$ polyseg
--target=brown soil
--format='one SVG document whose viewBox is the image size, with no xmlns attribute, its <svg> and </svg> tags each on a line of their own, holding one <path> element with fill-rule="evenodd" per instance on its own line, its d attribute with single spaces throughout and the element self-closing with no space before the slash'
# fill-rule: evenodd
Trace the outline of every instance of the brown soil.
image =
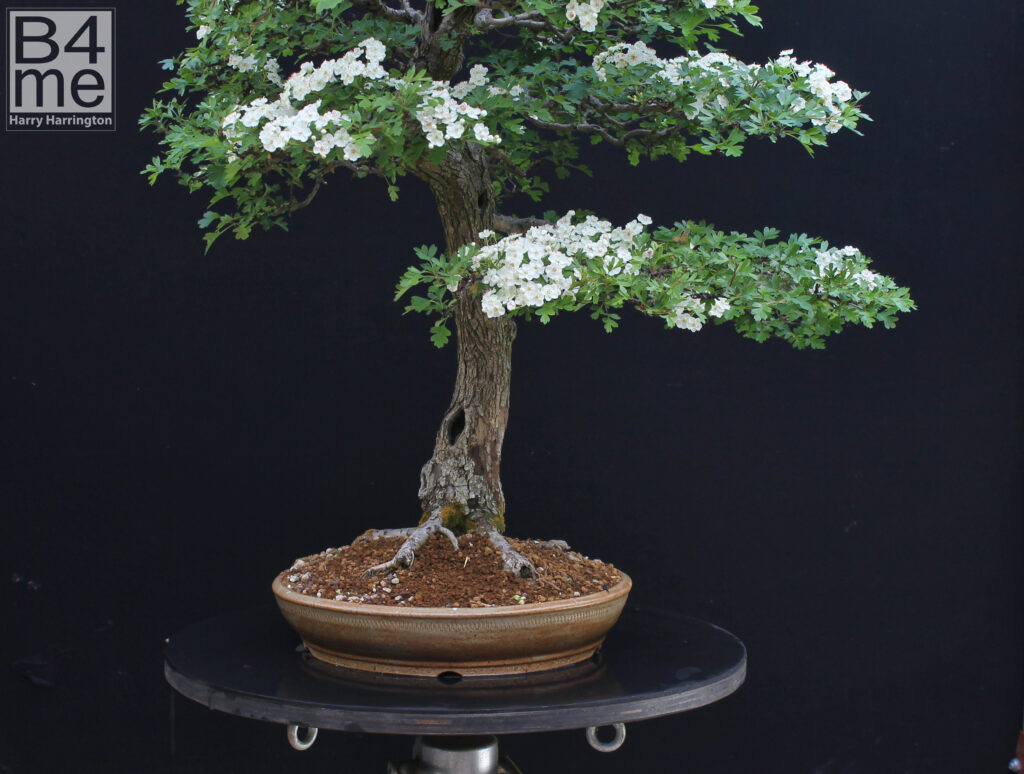
<svg viewBox="0 0 1024 774">
<path fill-rule="evenodd" d="M 533 561 L 538 570 L 537 578 L 517 578 L 502 569 L 500 555 L 487 539 L 477 535 L 463 535 L 457 552 L 447 538 L 435 533 L 418 551 L 413 566 L 368 579 L 360 578 L 367 568 L 391 559 L 402 543 L 401 537 L 360 541 L 299 559 L 280 576 L 284 584 L 293 591 L 321 598 L 380 605 L 428 607 L 486 607 L 536 603 L 577 597 L 608 589 L 620 580 L 620 574 L 612 565 L 533 541 L 509 539 L 510 546 Z"/>
</svg>

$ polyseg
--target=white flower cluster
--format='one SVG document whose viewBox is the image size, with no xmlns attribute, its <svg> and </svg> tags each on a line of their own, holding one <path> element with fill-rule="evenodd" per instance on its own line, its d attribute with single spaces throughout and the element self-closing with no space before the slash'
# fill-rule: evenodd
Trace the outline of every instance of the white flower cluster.
<svg viewBox="0 0 1024 774">
<path fill-rule="evenodd" d="M 852 246 L 847 246 L 842 248 L 830 248 L 826 250 L 821 250 L 816 252 L 815 262 L 818 268 L 819 276 L 824 276 L 827 271 L 839 272 L 843 270 L 844 265 L 847 259 L 860 255 L 859 249 Z"/>
<path fill-rule="evenodd" d="M 678 86 L 688 83 L 690 79 L 685 73 L 686 69 L 695 68 L 707 71 L 735 70 L 745 74 L 751 67 L 723 52 L 712 52 L 700 57 L 696 51 L 691 51 L 684 55 L 670 59 L 661 59 L 653 48 L 640 41 L 630 44 L 621 43 L 613 46 L 606 51 L 595 55 L 592 66 L 599 79 L 603 81 L 608 77 L 603 65 L 608 64 L 621 68 L 633 67 L 642 64 L 652 65 L 661 71 L 655 74 L 673 85 Z"/>
<path fill-rule="evenodd" d="M 316 67 L 310 62 L 303 63 L 298 72 L 289 77 L 283 88 L 282 97 L 292 100 L 301 100 L 311 93 L 320 91 L 333 81 L 339 81 L 347 86 L 351 84 L 359 77 L 376 80 L 387 78 L 387 73 L 380 64 L 386 56 L 385 46 L 376 38 L 367 38 L 340 58 L 326 60 Z"/>
<path fill-rule="evenodd" d="M 642 263 L 654 254 L 650 248 L 640 251 L 634 240 L 652 220 L 642 214 L 622 228 L 613 228 L 611 223 L 592 216 L 577 224 L 571 222 L 576 212 L 570 211 L 553 225 L 534 226 L 524 234 L 514 234 L 482 247 L 471 259 L 472 270 L 482 273 L 483 283 L 489 287 L 482 297 L 482 310 L 490 317 L 497 317 L 521 307 L 539 307 L 551 300 L 575 296 L 577 284 L 583 277 L 581 260 L 601 259 L 600 268 L 610 276 L 637 274 Z M 486 230 L 479 235 L 481 239 L 490 239 L 494 233 Z"/>
<path fill-rule="evenodd" d="M 345 160 L 356 161 L 364 155 L 348 132 L 349 117 L 335 110 L 320 114 L 320 99 L 297 110 L 292 103 L 321 90 L 334 80 L 351 85 L 357 76 L 375 80 L 388 76 L 381 64 L 386 54 L 385 46 L 374 38 L 368 38 L 339 59 L 326 60 L 318 67 L 307 61 L 283 83 L 281 94 L 272 102 L 262 97 L 244 106 L 239 106 L 222 120 L 222 127 L 229 138 L 236 139 L 241 135 L 238 124 L 248 128 L 256 128 L 264 121 L 259 137 L 264 149 L 271 153 L 284 147 L 290 142 L 306 143 L 313 140 L 312 151 L 325 158 L 334 147 L 342 148 Z M 276 60 L 268 59 L 266 67 L 268 79 L 280 83 L 279 66 Z"/>
<path fill-rule="evenodd" d="M 725 89 L 732 85 L 730 79 L 749 82 L 755 78 L 754 73 L 763 66 L 745 63 L 723 52 L 712 52 L 701 56 L 695 51 L 670 59 L 660 59 L 655 50 L 641 41 L 630 44 L 620 43 L 594 56 L 592 67 L 599 80 L 607 80 L 606 64 L 623 69 L 643 64 L 657 68 L 656 76 L 674 86 L 684 86 L 691 82 L 689 71 L 695 69 L 721 74 L 720 83 Z M 831 82 L 834 72 L 824 65 L 797 61 L 792 56 L 792 49 L 780 53 L 778 58 L 767 63 L 772 66 L 792 69 L 799 77 L 807 79 L 807 88 L 827 111 L 829 118 L 812 118 L 812 124 L 824 127 L 828 133 L 835 133 L 841 128 L 840 117 L 853 95 L 851 88 L 843 81 Z M 704 105 L 703 97 L 699 95 L 687 114 L 692 120 Z M 805 108 L 808 102 L 798 95 L 790 105 L 795 113 Z M 720 107 L 727 108 L 730 102 L 723 93 L 715 98 Z"/>
<path fill-rule="evenodd" d="M 255 54 L 247 54 L 243 56 L 233 51 L 229 56 L 227 61 L 228 65 L 238 70 L 243 73 L 256 71 L 258 63 Z"/>
<path fill-rule="evenodd" d="M 237 37 L 231 37 L 228 42 L 232 48 L 232 52 L 228 57 L 227 64 L 243 73 L 254 72 L 260 67 L 260 59 L 255 52 L 245 53 Z M 267 54 L 262 66 L 268 80 L 278 86 L 283 86 L 279 62 L 273 57 Z M 197 40 L 203 40 L 212 32 L 212 28 L 204 23 L 196 29 Z"/>
<path fill-rule="evenodd" d="M 320 114 L 320 99 L 299 109 L 293 105 L 336 81 L 350 86 L 358 77 L 398 89 L 406 84 L 402 79 L 389 77 L 382 64 L 387 52 L 384 44 L 374 38 L 367 38 L 340 58 L 327 60 L 317 66 L 310 62 L 303 63 L 298 71 L 282 83 L 278 61 L 268 57 L 265 68 L 269 80 L 283 87 L 278 99 L 259 98 L 245 105 L 239 105 L 222 120 L 222 128 L 229 139 L 239 139 L 243 133 L 239 126 L 252 129 L 262 126 L 258 137 L 267 152 L 279 150 L 291 142 L 310 143 L 314 154 L 325 157 L 335 148 L 342 148 L 345 160 L 356 161 L 365 156 L 349 132 L 352 128 L 350 117 L 334 109 Z M 416 114 L 431 147 L 440 147 L 446 140 L 460 138 L 469 129 L 478 142 L 500 143 L 501 138 L 493 134 L 481 120 L 488 113 L 484 110 L 456 100 L 452 94 L 460 87 L 451 87 L 442 82 L 435 82 L 420 92 L 421 99 Z M 486 82 L 486 68 L 479 64 L 472 69 L 467 91 Z"/>
<path fill-rule="evenodd" d="M 869 290 L 874 290 L 878 286 L 881 276 L 866 269 L 853 274 L 851 278 L 863 287 Z"/>
<path fill-rule="evenodd" d="M 198 40 L 204 39 L 212 30 L 209 25 L 204 24 L 199 26 L 196 30 L 196 36 Z"/>
<path fill-rule="evenodd" d="M 517 84 L 507 89 L 493 85 L 488 85 L 488 94 L 491 96 L 507 95 L 511 96 L 514 100 L 518 100 L 525 93 L 525 89 L 521 86 Z"/>
<path fill-rule="evenodd" d="M 281 74 L 280 64 L 277 59 L 269 56 L 264 66 L 265 73 L 269 81 L 282 88 L 284 84 Z"/>
<path fill-rule="evenodd" d="M 734 0 L 701 0 L 701 1 L 705 8 L 710 9 L 720 6 L 730 8 L 734 7 Z"/>
<path fill-rule="evenodd" d="M 452 87 L 443 82 L 436 81 L 421 93 L 422 98 L 416 115 L 427 138 L 429 147 L 442 147 L 448 139 L 457 139 L 462 137 L 468 129 L 472 128 L 474 138 L 480 142 L 500 143 L 502 138 L 491 133 L 487 125 L 479 120 L 487 116 L 487 111 L 461 101 L 472 89 L 487 84 L 487 67 L 478 64 L 471 68 L 469 80 Z"/>
<path fill-rule="evenodd" d="M 605 0 L 589 0 L 589 2 L 579 2 L 579 0 L 569 0 L 565 8 L 565 13 L 567 20 L 571 21 L 578 20 L 581 29 L 588 32 L 595 32 L 599 14 L 604 5 Z"/>
<path fill-rule="evenodd" d="M 821 102 L 829 114 L 828 118 L 812 118 L 812 124 L 825 127 L 827 133 L 836 133 L 841 127 L 840 118 L 844 108 L 852 97 L 852 90 L 846 82 L 842 81 L 831 82 L 834 72 L 822 63 L 815 64 L 808 61 L 799 62 L 792 56 L 793 49 L 783 51 L 773 64 L 777 67 L 785 67 L 793 70 L 799 77 L 807 79 L 809 89 Z M 797 98 L 792 107 L 794 111 L 802 110 L 807 104 L 802 98 Z"/>
<path fill-rule="evenodd" d="M 672 316 L 667 318 L 671 325 L 678 328 L 696 332 L 701 330 L 708 316 L 719 318 L 731 309 L 731 305 L 724 297 L 716 297 L 709 309 L 705 310 L 704 302 L 696 298 L 685 299 L 672 310 Z"/>
<path fill-rule="evenodd" d="M 863 259 L 863 256 L 858 248 L 851 246 L 840 248 L 832 248 L 816 252 L 815 262 L 818 269 L 818 276 L 824 278 L 828 272 L 839 275 L 849 271 L 848 262 L 852 259 L 859 258 Z M 877 287 L 881 276 L 867 269 L 862 269 L 849 277 L 868 290 L 872 290 Z"/>
</svg>

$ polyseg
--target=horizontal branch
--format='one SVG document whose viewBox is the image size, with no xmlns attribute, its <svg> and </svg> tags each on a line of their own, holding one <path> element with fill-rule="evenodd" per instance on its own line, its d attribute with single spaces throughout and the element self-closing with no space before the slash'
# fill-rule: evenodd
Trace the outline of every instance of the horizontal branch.
<svg viewBox="0 0 1024 774">
<path fill-rule="evenodd" d="M 423 18 L 423 13 L 413 8 L 407 0 L 401 0 L 401 7 L 397 8 L 390 5 L 384 0 L 353 0 L 354 6 L 363 7 L 380 16 L 391 21 L 403 22 L 411 24 L 419 24 Z"/>
<path fill-rule="evenodd" d="M 585 121 L 574 123 L 565 123 L 542 120 L 531 115 L 528 120 L 538 128 L 556 131 L 564 131 L 585 134 L 596 134 L 613 146 L 621 147 L 631 140 L 638 138 L 660 140 L 674 133 L 681 131 L 682 127 L 678 125 L 663 128 L 658 130 L 652 129 L 636 128 L 625 132 L 620 136 L 615 135 L 605 127 L 598 124 Z M 621 122 L 614 122 L 621 127 Z"/>
<path fill-rule="evenodd" d="M 518 14 L 507 14 L 495 17 L 492 8 L 483 8 L 476 13 L 474 23 L 477 29 L 484 32 L 509 27 L 538 30 L 551 33 L 563 42 L 567 42 L 571 37 L 569 31 L 560 29 L 542 17 L 539 12 L 534 11 Z"/>
<path fill-rule="evenodd" d="M 684 116 L 683 111 L 673 106 L 665 100 L 655 99 L 637 103 L 619 103 L 604 101 L 590 94 L 586 100 L 593 108 L 604 114 L 636 113 L 642 115 L 657 115 L 659 114 Z"/>
</svg>

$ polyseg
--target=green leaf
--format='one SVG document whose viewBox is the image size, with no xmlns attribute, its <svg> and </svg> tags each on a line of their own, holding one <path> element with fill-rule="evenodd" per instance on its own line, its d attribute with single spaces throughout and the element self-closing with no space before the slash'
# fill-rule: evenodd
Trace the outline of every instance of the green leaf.
<svg viewBox="0 0 1024 774">
<path fill-rule="evenodd" d="M 350 8 L 352 4 L 347 0 L 315 0 L 315 10 L 319 13 L 336 9 L 338 6 L 342 6 L 338 11 L 339 13 Z"/>
<path fill-rule="evenodd" d="M 443 319 L 435 322 L 430 330 L 430 338 L 435 347 L 440 348 L 444 347 L 450 339 L 451 333 L 447 325 L 447 321 Z"/>
<path fill-rule="evenodd" d="M 428 312 L 435 303 L 428 298 L 420 296 L 413 296 L 410 300 L 408 308 L 413 311 L 424 313 Z"/>
</svg>

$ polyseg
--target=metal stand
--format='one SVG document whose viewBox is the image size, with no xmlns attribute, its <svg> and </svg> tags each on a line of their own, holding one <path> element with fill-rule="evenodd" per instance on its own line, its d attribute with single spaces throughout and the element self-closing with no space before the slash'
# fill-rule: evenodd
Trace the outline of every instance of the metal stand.
<svg viewBox="0 0 1024 774">
<path fill-rule="evenodd" d="M 290 745 L 300 752 L 314 745 L 319 729 L 414 735 L 413 759 L 389 764 L 388 774 L 522 774 L 512 761 L 499 753 L 497 735 L 586 728 L 586 739 L 595 750 L 608 753 L 620 748 L 626 736 L 624 723 L 686 711 L 718 701 L 739 688 L 746 675 L 746 652 L 741 642 L 728 632 L 698 620 L 628 607 L 596 657 L 576 666 L 522 676 L 452 680 L 391 677 L 333 667 L 311 658 L 274 608 L 262 608 L 221 617 L 193 625 L 169 640 L 165 655 L 165 677 L 176 691 L 210 708 L 240 716 L 285 724 Z"/>
<path fill-rule="evenodd" d="M 446 736 L 429 738 L 417 737 L 414 744 L 414 757 L 411 761 L 388 764 L 388 774 L 500 774 L 498 746 L 498 739 L 494 736 Z"/>
</svg>

